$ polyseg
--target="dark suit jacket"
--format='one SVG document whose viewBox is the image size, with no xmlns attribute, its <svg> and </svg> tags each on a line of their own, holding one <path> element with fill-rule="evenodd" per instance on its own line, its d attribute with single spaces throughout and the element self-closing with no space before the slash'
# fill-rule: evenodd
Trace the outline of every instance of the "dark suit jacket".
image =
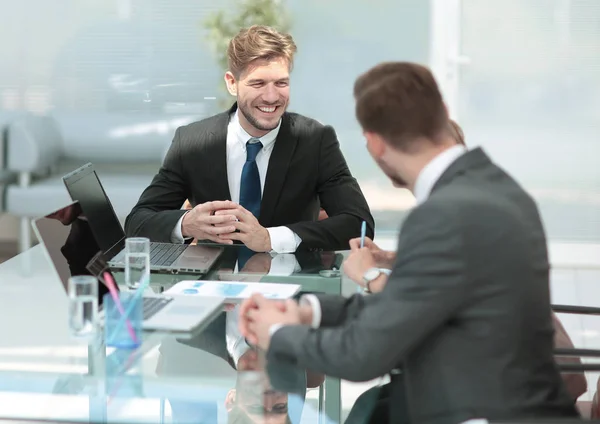
<svg viewBox="0 0 600 424">
<path fill-rule="evenodd" d="M 322 125 L 316 121 L 294 113 L 285 113 L 269 162 L 261 206 L 259 222 L 265 227 L 287 226 L 302 239 L 301 248 L 332 250 L 347 249 L 350 238 L 359 237 L 362 220 L 367 221 L 368 235 L 373 236 L 374 222 L 368 206 L 356 181 L 352 176 L 342 154 L 333 127 Z M 169 242 L 172 231 L 184 211 L 179 209 L 187 198 L 193 206 L 209 201 L 231 199 L 227 178 L 226 147 L 227 127 L 230 115 L 236 108 L 235 104 L 231 110 L 177 129 L 173 142 L 159 171 L 126 220 L 125 229 L 129 236 L 139 235 L 148 237 L 155 241 Z M 321 221 L 317 221 L 320 207 L 325 209 L 330 218 Z"/>
<path fill-rule="evenodd" d="M 207 352 L 221 358 L 231 365 L 232 368 L 236 368 L 233 359 L 229 354 L 227 350 L 226 339 L 226 312 L 223 312 L 215 319 L 198 335 L 190 339 L 178 339 L 178 342 Z"/>
<path fill-rule="evenodd" d="M 321 330 L 312 330 L 305 326 L 286 326 L 275 332 L 271 342 L 269 356 L 288 360 L 327 374 L 354 381 L 366 381 L 385 374 L 396 368 L 402 368 L 402 378 L 394 378 L 391 384 L 404 384 L 411 418 L 413 423 L 456 423 L 475 417 L 499 419 L 535 416 L 576 415 L 573 401 L 565 389 L 553 357 L 553 335 L 549 291 L 549 265 L 544 231 L 535 202 L 510 176 L 493 164 L 481 149 L 474 149 L 456 160 L 437 181 L 428 200 L 410 212 L 402 228 L 393 272 L 382 293 L 366 296 L 356 295 L 348 299 L 332 296 L 320 296 L 322 311 Z"/>
</svg>

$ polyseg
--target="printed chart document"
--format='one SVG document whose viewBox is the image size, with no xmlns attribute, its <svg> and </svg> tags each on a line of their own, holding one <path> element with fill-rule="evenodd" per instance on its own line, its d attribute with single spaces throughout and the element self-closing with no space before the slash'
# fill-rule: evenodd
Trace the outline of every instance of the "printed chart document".
<svg viewBox="0 0 600 424">
<path fill-rule="evenodd" d="M 301 286 L 294 284 L 287 284 L 233 281 L 218 281 L 186 280 L 177 283 L 172 287 L 164 292 L 164 294 L 221 297 L 225 298 L 225 303 L 238 303 L 249 297 L 255 293 L 260 293 L 265 297 L 271 299 L 286 299 L 290 298 L 300 291 Z"/>
</svg>

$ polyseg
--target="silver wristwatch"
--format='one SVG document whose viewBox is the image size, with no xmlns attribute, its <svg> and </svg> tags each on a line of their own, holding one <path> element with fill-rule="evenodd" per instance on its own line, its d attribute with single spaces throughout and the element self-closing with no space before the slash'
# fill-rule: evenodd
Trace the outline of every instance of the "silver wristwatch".
<svg viewBox="0 0 600 424">
<path fill-rule="evenodd" d="M 370 283 L 376 279 L 382 274 L 391 275 L 391 270 L 380 268 L 375 267 L 367 270 L 364 274 L 362 278 L 365 283 L 365 291 L 369 293 L 372 292 L 370 288 Z"/>
</svg>

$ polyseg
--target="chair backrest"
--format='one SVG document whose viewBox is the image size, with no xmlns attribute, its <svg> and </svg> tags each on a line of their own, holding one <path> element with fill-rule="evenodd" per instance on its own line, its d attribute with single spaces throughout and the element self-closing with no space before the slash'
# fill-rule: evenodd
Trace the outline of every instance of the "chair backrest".
<svg viewBox="0 0 600 424">
<path fill-rule="evenodd" d="M 44 172 L 55 164 L 61 156 L 63 140 L 59 129 L 54 119 L 47 116 L 38 116 L 29 114 L 18 118 L 9 123 L 7 127 L 7 169 L 11 171 L 20 172 Z"/>
<path fill-rule="evenodd" d="M 153 164 L 155 168 L 162 162 L 174 136 L 176 128 L 199 119 L 196 115 L 133 114 L 57 112 L 47 116 L 24 114 L 13 119 L 6 125 L 7 131 L 7 167 L 8 171 L 38 173 L 43 175 L 60 161 L 68 163 L 79 163 L 92 162 L 96 164 Z"/>
<path fill-rule="evenodd" d="M 563 373 L 562 376 L 564 382 L 574 401 L 587 391 L 587 381 L 584 374 L 578 373 Z M 554 348 L 574 348 L 574 345 L 561 322 L 553 311 L 552 316 L 554 331 Z M 582 360 L 578 357 L 556 357 L 556 363 L 573 363 L 580 364 Z"/>
</svg>

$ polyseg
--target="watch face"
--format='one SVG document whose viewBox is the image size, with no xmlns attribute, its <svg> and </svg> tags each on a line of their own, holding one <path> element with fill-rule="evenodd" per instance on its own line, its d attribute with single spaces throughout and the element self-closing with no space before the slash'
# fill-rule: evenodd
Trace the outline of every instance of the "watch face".
<svg viewBox="0 0 600 424">
<path fill-rule="evenodd" d="M 370 268 L 372 269 L 367 270 L 363 278 L 368 281 L 370 281 L 378 277 L 380 273 L 379 269 L 375 268 Z"/>
</svg>

